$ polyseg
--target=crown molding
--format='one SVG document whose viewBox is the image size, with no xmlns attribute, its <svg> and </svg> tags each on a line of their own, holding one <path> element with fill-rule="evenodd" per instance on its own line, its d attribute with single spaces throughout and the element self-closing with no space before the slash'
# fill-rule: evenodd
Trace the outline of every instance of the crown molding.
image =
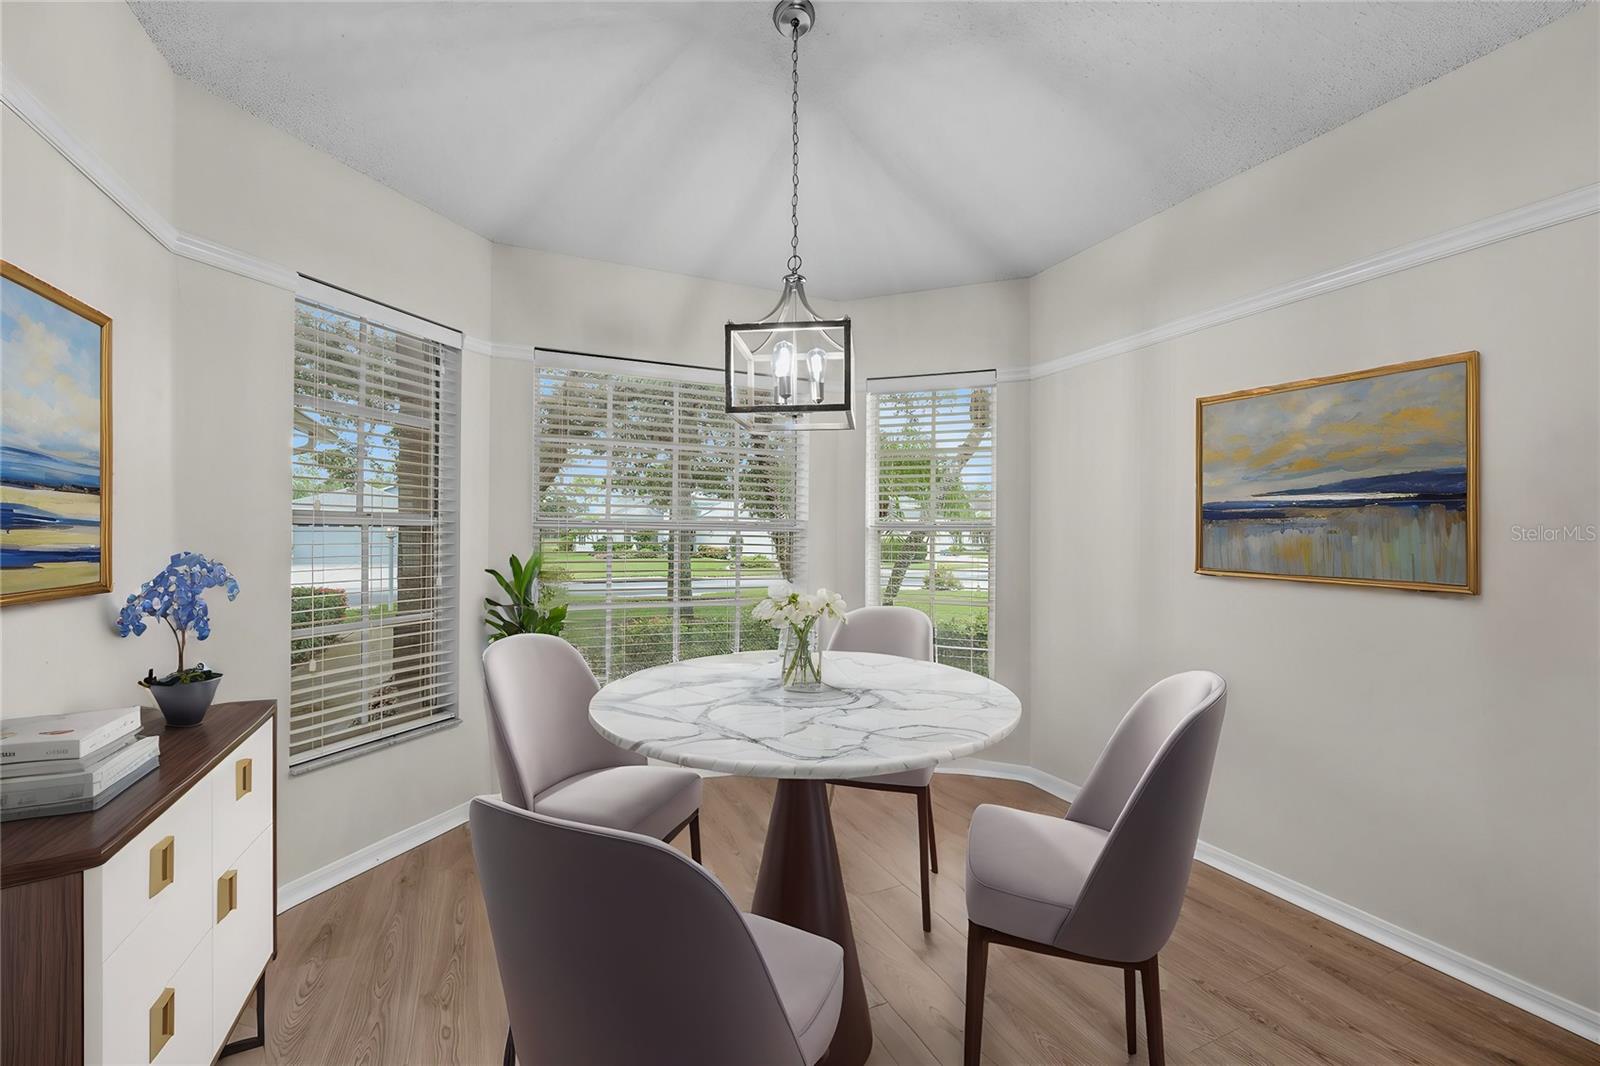
<svg viewBox="0 0 1600 1066">
<path fill-rule="evenodd" d="M 1591 184 L 1369 256 L 1187 316 L 1085 349 L 1032 365 L 1032 377 L 1039 378 L 1163 343 L 1186 335 L 1362 283 L 1600 212 L 1600 184 Z"/>
<path fill-rule="evenodd" d="M 1512 238 L 1600 213 L 1600 183 L 1594 183 L 1479 220 L 1137 332 L 1025 367 L 999 370 L 1000 384 L 1034 380 L 1156 345 L 1193 333 L 1383 277 Z M 115 170 L 73 134 L 8 71 L 0 67 L 0 100 L 163 246 L 174 254 L 291 292 L 296 288 L 299 274 L 291 268 L 180 230 L 131 187 Z M 536 346 L 465 336 L 462 350 L 492 358 L 535 361 Z"/>
</svg>

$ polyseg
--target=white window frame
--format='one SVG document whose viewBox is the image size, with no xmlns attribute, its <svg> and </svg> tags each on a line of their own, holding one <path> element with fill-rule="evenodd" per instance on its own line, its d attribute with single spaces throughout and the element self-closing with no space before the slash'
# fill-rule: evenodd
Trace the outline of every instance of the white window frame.
<svg viewBox="0 0 1600 1066">
<path fill-rule="evenodd" d="M 572 370 L 611 377 L 613 389 L 630 380 L 643 379 L 671 389 L 674 396 L 691 387 L 700 392 L 700 398 L 724 404 L 722 372 L 706 368 L 542 349 L 537 349 L 532 428 L 533 485 L 532 518 L 533 544 L 542 545 L 550 535 L 573 531 L 589 534 L 701 532 L 705 531 L 792 535 L 791 566 L 795 583 L 806 582 L 809 553 L 809 444 L 806 433 L 795 433 L 796 455 L 794 513 L 780 523 L 737 517 L 696 518 L 683 513 L 669 518 L 612 512 L 611 487 L 606 488 L 606 511 L 600 523 L 586 515 L 581 521 L 557 519 L 541 514 L 539 494 L 540 437 L 539 398 L 550 370 Z M 684 658 L 683 636 L 681 608 L 732 606 L 733 646 L 739 647 L 744 629 L 762 624 L 748 618 L 748 610 L 764 593 L 766 584 L 782 574 L 769 570 L 739 572 L 735 559 L 734 580 L 750 579 L 725 600 L 676 600 L 669 595 L 643 603 L 614 595 L 609 586 L 612 564 L 608 559 L 606 597 L 598 603 L 569 603 L 567 626 L 581 622 L 584 615 L 605 612 L 606 637 L 603 660 L 590 663 L 602 682 L 620 677 L 613 666 L 620 656 L 614 646 L 616 616 L 632 609 L 666 607 L 672 619 L 671 662 Z M 677 418 L 671 440 L 638 441 L 641 446 L 664 449 L 675 456 L 704 447 L 697 442 L 677 440 Z M 608 407 L 605 440 L 623 443 L 613 418 L 614 405 Z M 673 466 L 674 498 L 688 499 L 676 489 L 683 471 L 675 458 Z M 734 432 L 746 437 L 750 432 L 727 417 Z"/>
<path fill-rule="evenodd" d="M 366 433 L 357 434 L 353 507 L 329 508 L 291 504 L 291 528 L 359 530 L 359 572 L 363 593 L 371 580 L 372 558 L 369 530 L 404 525 L 435 530 L 431 557 L 435 587 L 429 608 L 415 622 L 431 618 L 430 635 L 424 656 L 429 665 L 425 714 L 408 712 L 403 722 L 312 746 L 289 756 L 289 774 L 300 775 L 459 724 L 459 592 L 461 332 L 312 279 L 302 277 L 296 289 L 294 336 L 299 344 L 299 313 L 306 306 L 359 322 L 362 335 L 373 328 L 406 335 L 412 343 L 432 343 L 438 371 L 431 384 L 433 445 L 435 464 L 427 511 L 404 514 L 365 507 Z M 291 641 L 376 631 L 395 624 L 394 616 L 380 616 L 296 627 L 291 614 Z M 339 416 L 392 425 L 393 414 L 353 403 L 320 400 L 308 404 L 295 392 L 291 409 L 318 408 Z M 305 740 L 296 741 L 296 675 L 291 661 L 289 728 L 291 752 Z M 358 391 L 365 388 L 365 364 L 360 365 Z M 365 640 L 361 640 L 363 670 L 366 660 Z"/>
<path fill-rule="evenodd" d="M 870 379 L 867 384 L 866 510 L 867 532 L 865 585 L 868 604 L 881 605 L 881 534 L 926 532 L 930 544 L 929 582 L 937 562 L 931 554 L 940 534 L 973 533 L 987 536 L 987 569 L 985 581 L 987 620 L 986 674 L 994 676 L 997 627 L 996 596 L 996 565 L 999 510 L 999 435 L 1000 413 L 997 372 L 989 370 Z M 915 521 L 886 520 L 879 517 L 879 396 L 921 393 L 932 394 L 963 389 L 986 389 L 989 393 L 991 415 L 988 448 L 990 460 L 989 517 L 986 521 L 955 521 L 932 514 Z M 966 645 L 942 645 L 937 617 L 929 610 L 930 619 L 934 622 L 936 660 L 945 661 L 944 652 L 959 653 Z M 937 401 L 929 404 L 937 443 Z M 929 597 L 936 602 L 938 593 L 930 588 Z"/>
</svg>

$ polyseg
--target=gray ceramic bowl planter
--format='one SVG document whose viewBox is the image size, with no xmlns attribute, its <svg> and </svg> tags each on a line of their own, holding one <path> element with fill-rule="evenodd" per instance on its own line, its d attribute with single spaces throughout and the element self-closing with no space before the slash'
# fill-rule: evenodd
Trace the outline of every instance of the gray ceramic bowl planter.
<svg viewBox="0 0 1600 1066">
<path fill-rule="evenodd" d="M 151 675 L 138 683 L 153 694 L 166 722 L 170 727 L 185 728 L 200 725 L 213 700 L 223 675 L 214 671 L 206 671 L 208 676 L 195 680 L 186 681 L 153 678 L 153 670 Z"/>
</svg>

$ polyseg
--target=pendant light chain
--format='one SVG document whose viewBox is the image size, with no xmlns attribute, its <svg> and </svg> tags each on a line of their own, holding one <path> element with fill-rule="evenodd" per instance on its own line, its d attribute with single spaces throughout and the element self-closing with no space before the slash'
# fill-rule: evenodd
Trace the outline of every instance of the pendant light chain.
<svg viewBox="0 0 1600 1066">
<path fill-rule="evenodd" d="M 792 55 L 792 89 L 791 96 L 792 142 L 791 253 L 787 265 L 790 278 L 799 277 L 802 260 L 798 250 L 799 152 L 798 111 L 799 92 L 798 87 L 798 44 L 801 34 L 799 21 L 795 20 L 791 25 Z"/>
</svg>

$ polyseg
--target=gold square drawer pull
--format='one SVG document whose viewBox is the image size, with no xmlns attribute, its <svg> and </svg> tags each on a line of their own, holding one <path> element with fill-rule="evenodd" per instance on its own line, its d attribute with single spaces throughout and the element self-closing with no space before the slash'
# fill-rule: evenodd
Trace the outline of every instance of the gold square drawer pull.
<svg viewBox="0 0 1600 1066">
<path fill-rule="evenodd" d="M 152 899 L 173 882 L 175 874 L 175 837 L 168 835 L 150 849 L 149 882 L 149 895 Z"/>
<path fill-rule="evenodd" d="M 238 873 L 237 869 L 231 869 L 220 877 L 217 884 L 217 922 L 221 921 L 238 906 L 238 896 L 237 883 Z"/>
<path fill-rule="evenodd" d="M 242 758 L 236 761 L 235 771 L 236 785 L 236 800 L 242 798 L 253 790 L 253 760 L 249 758 Z"/>
<path fill-rule="evenodd" d="M 175 989 L 167 986 L 149 1010 L 149 1059 L 152 1063 L 166 1044 L 175 1034 Z"/>
</svg>

